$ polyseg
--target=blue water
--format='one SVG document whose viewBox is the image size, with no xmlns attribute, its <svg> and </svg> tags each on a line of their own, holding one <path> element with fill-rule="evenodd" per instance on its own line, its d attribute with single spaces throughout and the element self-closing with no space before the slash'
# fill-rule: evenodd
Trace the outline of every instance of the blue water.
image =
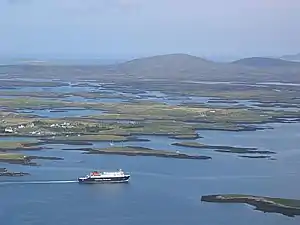
<svg viewBox="0 0 300 225">
<path fill-rule="evenodd" d="M 300 154 L 296 150 L 299 142 L 300 130 L 300 124 L 275 124 L 273 130 L 250 132 L 241 132 L 203 131 L 199 133 L 205 138 L 199 140 L 205 143 L 240 145 L 252 147 L 265 148 L 278 152 L 276 161 L 261 159 L 243 159 L 234 154 L 223 154 L 215 155 L 212 160 L 187 160 L 146 157 L 113 156 L 103 155 L 86 155 L 79 151 L 65 151 L 61 149 L 70 147 L 80 148 L 80 146 L 46 145 L 52 149 L 25 153 L 33 155 L 54 156 L 64 157 L 64 161 L 58 161 L 36 160 L 43 165 L 39 167 L 33 167 L 5 164 L 7 168 L 31 173 L 31 177 L 13 178 L 1 178 L 0 189 L 1 197 L 0 212 L 0 219 L 7 224 L 35 225 L 40 224 L 86 224 L 95 225 L 100 223 L 121 224 L 233 224 L 245 225 L 256 224 L 262 225 L 275 224 L 299 224 L 300 217 L 291 218 L 276 214 L 266 214 L 252 210 L 251 206 L 235 204 L 225 205 L 221 204 L 203 203 L 200 200 L 201 195 L 221 193 L 240 193 L 292 198 L 300 198 L 299 186 L 300 164 L 299 166 Z M 129 184 L 81 185 L 75 182 L 76 178 L 96 169 L 104 169 L 108 170 L 122 168 L 131 173 L 132 178 Z M 163 137 L 148 136 L 151 142 L 141 142 L 127 143 L 148 147 L 165 149 L 170 145 L 174 140 Z M 109 145 L 109 143 L 94 143 L 100 147 Z M 202 152 L 210 150 L 194 150 Z"/>
<path fill-rule="evenodd" d="M 42 166 L 25 166 L 0 163 L 0 167 L 6 167 L 10 170 L 17 171 L 29 172 L 32 176 L 14 178 L 0 177 L 0 225 L 54 225 L 93 225 L 106 224 L 115 225 L 123 224 L 138 225 L 142 224 L 173 225 L 187 224 L 192 225 L 253 225 L 295 225 L 300 223 L 300 217 L 291 218 L 276 214 L 267 214 L 253 210 L 250 206 L 239 204 L 222 204 L 204 203 L 200 201 L 201 195 L 224 193 L 237 193 L 300 199 L 300 163 L 299 141 L 300 137 L 300 124 L 272 124 L 273 130 L 242 132 L 208 131 L 197 131 L 201 137 L 198 142 L 215 145 L 225 145 L 245 147 L 255 147 L 261 150 L 276 151 L 275 160 L 239 158 L 238 154 L 218 153 L 208 149 L 197 149 L 174 146 L 170 144 L 181 141 L 166 137 L 149 135 L 139 137 L 149 139 L 149 142 L 134 142 L 112 143 L 116 146 L 132 145 L 164 150 L 179 151 L 185 153 L 211 156 L 213 160 L 191 160 L 150 157 L 138 157 L 107 155 L 92 155 L 82 154 L 80 148 L 92 146 L 74 146 L 58 144 L 45 145 L 48 149 L 40 151 L 24 151 L 27 155 L 52 156 L 63 157 L 64 161 L 34 160 Z M 122 168 L 133 176 L 128 184 L 117 184 L 81 185 L 76 182 L 76 178 L 96 169 L 112 170 Z M 90 110 L 77 110 L 67 109 L 67 112 L 50 112 L 46 110 L 36 110 L 30 113 L 53 118 L 67 116 L 92 115 L 102 111 Z M 170 100 L 161 92 L 150 92 L 144 97 L 171 104 L 177 104 L 187 99 Z M 47 88 L 42 91 L 56 91 L 65 92 L 74 91 L 74 87 L 61 87 L 57 89 Z M 25 141 L 29 138 L 4 137 L 0 141 Z M 110 142 L 92 142 L 93 146 L 100 148 L 110 146 Z M 208 98 L 204 97 L 187 101 L 207 102 Z M 90 91 L 94 86 L 87 89 L 76 87 L 78 91 Z M 72 101 L 86 100 L 69 97 Z M 244 105 L 252 106 L 249 102 L 245 100 Z M 73 148 L 79 150 L 62 150 L 66 148 Z"/>
</svg>

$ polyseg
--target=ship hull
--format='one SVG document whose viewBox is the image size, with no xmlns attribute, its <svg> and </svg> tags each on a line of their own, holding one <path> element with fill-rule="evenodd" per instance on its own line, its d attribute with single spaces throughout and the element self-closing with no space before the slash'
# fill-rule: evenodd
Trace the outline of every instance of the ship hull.
<svg viewBox="0 0 300 225">
<path fill-rule="evenodd" d="M 130 177 L 131 176 L 126 176 L 122 177 L 113 177 L 97 178 L 78 178 L 78 182 L 81 183 L 125 183 L 129 181 Z"/>
</svg>

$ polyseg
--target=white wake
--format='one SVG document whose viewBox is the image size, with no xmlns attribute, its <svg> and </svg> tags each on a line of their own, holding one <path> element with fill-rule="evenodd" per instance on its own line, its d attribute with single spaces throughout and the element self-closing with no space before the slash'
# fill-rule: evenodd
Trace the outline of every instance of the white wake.
<svg viewBox="0 0 300 225">
<path fill-rule="evenodd" d="M 52 180 L 50 181 L 6 181 L 0 182 L 0 185 L 4 185 L 21 184 L 63 184 L 72 183 L 76 183 L 79 181 L 71 180 Z"/>
</svg>

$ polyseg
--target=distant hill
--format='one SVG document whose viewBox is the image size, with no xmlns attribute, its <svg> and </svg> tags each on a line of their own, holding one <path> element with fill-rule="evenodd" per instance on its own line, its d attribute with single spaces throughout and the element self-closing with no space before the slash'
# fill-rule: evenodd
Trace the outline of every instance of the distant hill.
<svg viewBox="0 0 300 225">
<path fill-rule="evenodd" d="M 293 82 L 300 82 L 300 63 L 287 61 L 280 59 L 255 57 L 243 59 L 229 63 L 215 62 L 198 57 L 185 54 L 170 54 L 140 58 L 125 62 L 108 65 L 40 65 L 14 65 L 0 66 L 0 74 L 21 74 L 26 77 L 51 78 L 63 78 L 69 80 L 87 79 L 92 80 L 101 80 L 101 82 L 111 82 L 114 80 L 120 82 L 132 82 L 149 79 L 162 80 L 170 80 L 170 83 L 180 81 L 229 81 L 252 82 L 278 81 Z"/>
<path fill-rule="evenodd" d="M 141 78 L 152 78 L 183 79 L 187 80 L 188 79 L 192 80 L 196 79 L 210 79 L 213 77 L 222 79 L 228 76 L 234 77 L 238 77 L 243 74 L 257 69 L 249 68 L 245 68 L 238 65 L 227 63 L 220 63 L 211 61 L 198 57 L 185 54 L 169 54 L 167 55 L 162 55 L 150 57 L 141 58 L 133 60 L 123 63 L 115 65 L 110 67 L 110 70 L 116 73 Z"/>
<path fill-rule="evenodd" d="M 204 69 L 205 70 L 214 67 L 216 63 L 206 60 L 202 58 L 189 55 L 185 54 L 171 54 L 167 55 L 162 55 L 150 57 L 141 58 L 133 60 L 123 63 L 117 65 L 116 68 L 126 73 L 133 74 L 138 74 L 142 75 L 144 73 L 160 73 L 158 74 L 165 73 L 180 73 L 194 73 L 195 71 L 200 72 Z"/>
<path fill-rule="evenodd" d="M 281 57 L 280 58 L 284 60 L 295 61 L 300 62 L 300 53 L 292 55 L 285 55 Z"/>
<path fill-rule="evenodd" d="M 233 64 L 255 67 L 260 68 L 283 67 L 296 67 L 300 66 L 300 63 L 296 62 L 288 61 L 280 59 L 272 58 L 254 57 L 250 58 L 247 58 L 238 60 L 233 62 Z"/>
<path fill-rule="evenodd" d="M 161 55 L 155 56 L 136 59 L 129 61 L 126 62 L 118 65 L 118 67 L 123 68 L 137 69 L 142 68 L 166 68 L 168 67 L 186 69 L 197 68 L 205 66 L 210 66 L 216 63 L 212 62 L 214 61 L 209 61 L 205 59 L 198 57 L 185 54 L 171 54 L 167 55 Z"/>
</svg>

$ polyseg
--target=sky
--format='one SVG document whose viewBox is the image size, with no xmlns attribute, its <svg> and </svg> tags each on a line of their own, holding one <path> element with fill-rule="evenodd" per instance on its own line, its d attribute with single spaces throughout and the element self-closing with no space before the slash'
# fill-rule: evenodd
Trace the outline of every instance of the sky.
<svg viewBox="0 0 300 225">
<path fill-rule="evenodd" d="M 44 56 L 89 57 L 113 57 L 142 56 L 175 53 L 185 53 L 205 57 L 242 56 L 271 56 L 298 53 L 300 49 L 300 0 L 295 0 L 0 0 L 0 55 L 5 56 L 37 55 Z"/>
</svg>

